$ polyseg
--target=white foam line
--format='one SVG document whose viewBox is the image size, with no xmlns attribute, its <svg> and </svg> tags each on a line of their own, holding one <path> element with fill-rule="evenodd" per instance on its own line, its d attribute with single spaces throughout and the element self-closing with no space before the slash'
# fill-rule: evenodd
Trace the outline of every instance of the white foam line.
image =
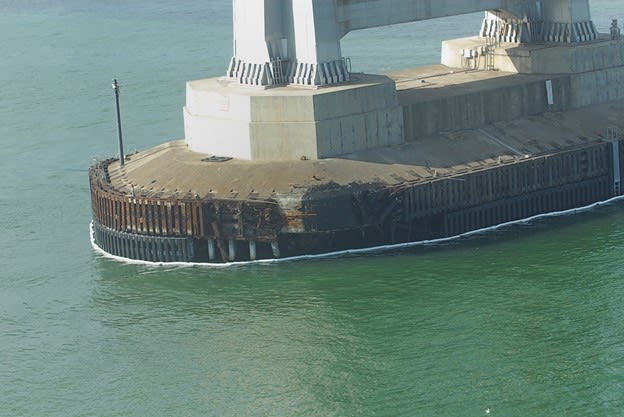
<svg viewBox="0 0 624 417">
<path fill-rule="evenodd" d="M 202 267 L 219 268 L 263 264 L 271 264 L 304 260 L 331 258 L 346 256 L 389 251 L 413 247 L 439 244 L 474 235 L 481 234 L 516 224 L 525 224 L 541 218 L 563 216 L 583 212 L 624 199 L 624 195 L 577 208 L 540 214 L 526 218 L 507 222 L 496 225 L 470 231 L 454 236 L 421 241 L 392 244 L 356 249 L 351 249 L 312 255 L 303 255 L 281 258 L 219 263 L 179 262 L 157 262 L 137 260 L 110 254 L 99 247 L 95 241 L 93 221 L 90 222 L 90 239 L 93 249 L 103 256 L 123 263 L 159 267 Z"/>
</svg>

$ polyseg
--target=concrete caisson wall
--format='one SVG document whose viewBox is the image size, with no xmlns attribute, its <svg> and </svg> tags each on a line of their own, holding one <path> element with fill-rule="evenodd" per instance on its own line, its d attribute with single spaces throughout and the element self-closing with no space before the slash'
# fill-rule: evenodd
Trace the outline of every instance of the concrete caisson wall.
<svg viewBox="0 0 624 417">
<path fill-rule="evenodd" d="M 496 67 L 505 71 L 512 71 L 530 74 L 569 74 L 570 84 L 570 94 L 569 108 L 578 108 L 624 98 L 624 42 L 616 40 L 610 41 L 605 40 L 592 43 L 570 46 L 549 46 L 528 48 L 511 48 L 497 51 L 495 57 Z"/>
<path fill-rule="evenodd" d="M 363 75 L 351 83 L 318 89 L 287 87 L 268 89 L 255 89 L 232 85 L 216 79 L 194 81 L 187 83 L 187 101 L 184 111 L 186 140 L 190 150 L 214 155 L 253 160 L 284 160 L 317 159 L 337 156 L 346 153 L 403 143 L 403 117 L 394 81 L 384 76 Z"/>
<path fill-rule="evenodd" d="M 452 131 L 470 129 L 477 129 L 496 122 L 512 120 L 542 113 L 546 111 L 560 111 L 570 107 L 570 77 L 562 76 L 551 80 L 553 87 L 553 105 L 548 104 L 545 79 L 537 78 L 530 79 L 522 78 L 516 83 L 502 87 L 463 93 L 459 92 L 451 95 L 440 95 L 436 98 L 430 99 L 423 99 L 417 90 L 412 94 L 400 94 L 400 103 L 403 109 L 405 140 L 410 141 L 435 134 L 441 131 Z"/>
<path fill-rule="evenodd" d="M 381 82 L 355 89 L 349 89 L 315 95 L 314 112 L 317 122 L 318 158 L 326 158 L 357 151 L 402 143 L 404 138 L 402 112 L 398 100 L 394 82 L 384 77 L 377 77 Z"/>
<path fill-rule="evenodd" d="M 496 70 L 509 73 L 507 86 L 498 86 L 490 81 L 492 88 L 471 92 L 451 94 L 438 94 L 438 98 L 427 100 L 417 94 L 399 94 L 404 116 L 406 140 L 410 141 L 437 132 L 479 128 L 498 121 L 511 120 L 550 111 L 561 111 L 588 106 L 624 98 L 624 42 L 603 40 L 590 43 L 570 46 L 553 44 L 525 46 L 503 45 L 492 51 L 492 61 Z M 442 64 L 470 70 L 481 65 L 485 60 L 484 54 L 485 39 L 472 37 L 443 42 Z M 553 103 L 549 104 L 545 84 L 546 80 L 552 84 Z M 476 53 L 475 57 L 467 60 L 464 53 L 467 49 Z M 513 83 L 513 77 L 519 80 Z"/>
<path fill-rule="evenodd" d="M 315 159 L 317 154 L 316 131 L 316 126 L 314 118 L 314 104 L 312 95 L 306 94 L 304 95 L 254 95 L 251 99 L 251 119 L 247 122 L 250 134 L 247 138 L 251 151 L 250 157 L 242 159 L 263 160 L 290 159 L 294 160 L 304 158 Z"/>
<path fill-rule="evenodd" d="M 582 107 L 594 104 L 617 100 L 624 97 L 624 67 L 612 68 L 599 71 L 593 71 L 575 75 L 571 77 L 572 89 L 572 103 L 573 107 Z"/>
</svg>

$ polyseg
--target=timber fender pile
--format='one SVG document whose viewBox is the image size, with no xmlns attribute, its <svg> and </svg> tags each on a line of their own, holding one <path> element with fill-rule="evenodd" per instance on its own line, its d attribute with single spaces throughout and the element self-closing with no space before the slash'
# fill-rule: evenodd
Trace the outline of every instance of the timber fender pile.
<svg viewBox="0 0 624 417">
<path fill-rule="evenodd" d="M 98 163 L 90 168 L 89 174 L 92 203 L 94 235 L 96 244 L 105 251 L 111 254 L 128 258 L 156 262 L 222 262 L 240 259 L 268 258 L 278 256 L 277 236 L 282 224 L 282 217 L 276 202 L 267 200 L 233 200 L 205 198 L 201 199 L 190 195 L 173 198 L 160 198 L 152 196 L 130 195 L 115 190 L 111 185 L 107 167 L 114 159 Z"/>
<path fill-rule="evenodd" d="M 606 200 L 621 193 L 622 163 L 624 146 L 618 141 L 598 141 L 552 154 L 522 158 L 483 166 L 446 176 L 434 174 L 416 181 L 403 181 L 393 184 L 375 182 L 341 185 L 331 182 L 320 186 L 307 188 L 293 203 L 293 195 L 276 195 L 274 199 L 245 200 L 187 196 L 164 198 L 130 195 L 115 190 L 111 185 L 107 169 L 112 160 L 102 162 L 90 167 L 90 182 L 93 206 L 94 234 L 96 244 L 108 253 L 134 259 L 159 262 L 216 262 L 241 261 L 323 253 L 335 251 L 447 237 L 544 213 L 575 208 Z"/>
<path fill-rule="evenodd" d="M 382 188 L 353 190 L 353 187 L 343 187 L 343 193 L 311 190 L 302 200 L 303 221 L 305 233 L 291 233 L 287 239 L 281 239 L 284 249 L 292 253 L 320 253 L 347 249 L 427 240 L 455 236 L 471 231 L 547 213 L 581 207 L 620 195 L 620 179 L 623 173 L 620 161 L 624 156 L 620 142 L 606 142 L 598 141 L 579 148 L 562 151 L 558 153 L 521 159 L 450 176 L 440 175 L 414 182 L 407 181 Z"/>
</svg>

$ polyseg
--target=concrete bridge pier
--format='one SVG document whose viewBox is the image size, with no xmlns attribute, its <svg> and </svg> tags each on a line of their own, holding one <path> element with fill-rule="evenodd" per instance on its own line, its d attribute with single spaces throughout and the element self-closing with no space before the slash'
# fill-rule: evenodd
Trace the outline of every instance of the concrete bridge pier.
<svg viewBox="0 0 624 417">
<path fill-rule="evenodd" d="M 185 137 L 190 150 L 220 156 L 250 160 L 311 160 L 328 158 L 403 143 L 406 125 L 394 80 L 388 77 L 350 73 L 341 52 L 340 40 L 350 31 L 482 11 L 486 14 L 480 36 L 443 42 L 442 63 L 451 68 L 492 69 L 519 74 L 579 74 L 574 102 L 581 106 L 595 102 L 596 91 L 614 91 L 613 85 L 621 85 L 619 69 L 610 70 L 610 78 L 601 79 L 602 73 L 589 71 L 590 64 L 597 63 L 597 70 L 612 62 L 616 45 L 599 47 L 592 42 L 598 35 L 591 20 L 589 0 L 233 0 L 234 22 L 233 56 L 225 78 L 187 82 L 187 101 L 184 109 Z"/>
<path fill-rule="evenodd" d="M 594 40 L 598 35 L 590 16 L 589 0 L 342 0 L 338 1 L 320 0 L 233 0 L 234 24 L 234 52 L 226 75 L 243 85 L 266 86 L 293 84 L 308 86 L 322 86 L 342 83 L 350 79 L 348 66 L 342 56 L 340 41 L 350 31 L 400 23 L 411 22 L 482 11 L 486 11 L 480 35 L 498 41 L 510 43 L 576 43 Z"/>
<path fill-rule="evenodd" d="M 227 76 L 247 85 L 268 86 L 292 83 L 300 85 L 317 86 L 342 83 L 349 80 L 349 74 L 345 61 L 342 57 L 334 3 L 326 0 L 233 0 L 234 22 L 234 55 L 227 70 Z"/>
<path fill-rule="evenodd" d="M 531 43 L 540 42 L 573 43 L 584 42 L 594 40 L 598 37 L 598 33 L 591 19 L 590 9 L 588 0 L 539 0 L 535 1 L 525 1 L 520 13 L 514 14 L 505 9 L 487 10 L 479 36 L 497 39 L 495 40 L 510 43 Z"/>
</svg>

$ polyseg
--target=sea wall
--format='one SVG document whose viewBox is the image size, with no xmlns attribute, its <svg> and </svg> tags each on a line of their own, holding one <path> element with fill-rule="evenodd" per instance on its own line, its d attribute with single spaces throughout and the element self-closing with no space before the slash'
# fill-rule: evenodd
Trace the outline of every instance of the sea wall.
<svg viewBox="0 0 624 417">
<path fill-rule="evenodd" d="M 623 146 L 618 142 L 597 142 L 584 147 L 507 163 L 496 164 L 457 175 L 403 183 L 390 187 L 350 192 L 350 198 L 346 198 L 336 190 L 332 193 L 318 193 L 312 190 L 303 198 L 301 211 L 308 214 L 303 220 L 305 232 L 300 231 L 281 235 L 280 240 L 283 253 L 295 254 L 301 251 L 310 251 L 315 242 L 323 241 L 332 250 L 433 239 L 457 235 L 465 232 L 533 216 L 538 214 L 575 208 L 608 199 L 620 193 L 619 180 L 624 173 L 618 160 L 624 160 Z M 319 245 L 315 251 L 319 253 L 323 251 Z M 620 157 L 614 159 L 614 149 Z"/>
<path fill-rule="evenodd" d="M 222 261 L 233 260 L 239 257 L 275 257 L 279 250 L 276 241 L 284 220 L 276 201 L 200 198 L 190 195 L 182 195 L 177 198 L 161 198 L 144 196 L 139 193 L 135 195 L 119 192 L 111 186 L 107 167 L 113 160 L 105 160 L 91 167 L 89 173 L 95 241 L 105 251 L 114 255 L 135 259 L 158 262 Z"/>
<path fill-rule="evenodd" d="M 115 255 L 156 262 L 180 261 L 219 262 L 291 256 L 444 237 L 552 211 L 570 209 L 610 198 L 621 193 L 619 182 L 624 175 L 620 161 L 624 160 L 624 147 L 621 142 L 598 141 L 584 146 L 555 153 L 487 165 L 450 176 L 436 176 L 392 184 L 377 182 L 344 185 L 328 184 L 318 187 L 309 186 L 293 203 L 290 193 L 267 200 L 244 200 L 186 196 L 170 199 L 123 194 L 113 189 L 107 176 L 107 161 L 94 166 L 90 171 L 95 241 L 103 250 Z"/>
</svg>

